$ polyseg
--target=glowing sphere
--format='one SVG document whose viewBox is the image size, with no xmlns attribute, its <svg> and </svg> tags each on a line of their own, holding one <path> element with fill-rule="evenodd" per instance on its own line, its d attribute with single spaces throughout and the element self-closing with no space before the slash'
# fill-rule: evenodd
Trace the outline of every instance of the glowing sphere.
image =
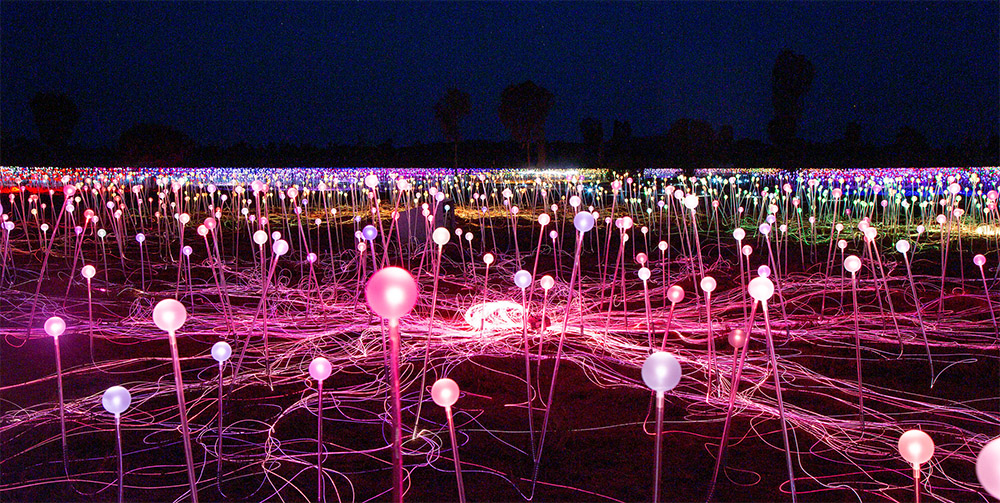
<svg viewBox="0 0 1000 503">
<path fill-rule="evenodd" d="M 569 202 L 571 207 L 576 208 L 580 206 L 581 202 L 581 200 L 579 196 L 574 195 L 570 197 Z"/>
<path fill-rule="evenodd" d="M 531 274 L 525 270 L 520 270 L 515 273 L 513 280 L 515 285 L 522 289 L 526 288 L 531 285 L 532 279 Z"/>
<path fill-rule="evenodd" d="M 558 235 L 557 231 L 553 230 L 552 229 L 549 233 L 549 238 L 555 240 L 558 236 Z"/>
<path fill-rule="evenodd" d="M 173 333 L 185 323 L 187 315 L 186 309 L 181 303 L 174 299 L 163 299 L 155 307 L 153 311 L 153 320 L 157 327 L 169 333 Z"/>
<path fill-rule="evenodd" d="M 220 363 L 224 362 L 229 359 L 232 353 L 232 348 L 227 342 L 221 341 L 216 343 L 215 343 L 211 349 L 211 355 L 216 361 Z"/>
<path fill-rule="evenodd" d="M 282 239 L 278 239 L 273 243 L 272 248 L 273 253 L 278 256 L 282 256 L 289 251 L 289 247 L 288 242 Z"/>
<path fill-rule="evenodd" d="M 916 229 L 918 234 L 918 235 L 923 233 L 924 231 L 925 233 L 925 227 L 922 225 L 918 225 Z"/>
<path fill-rule="evenodd" d="M 934 443 L 930 437 L 924 432 L 919 430 L 909 430 L 902 435 L 898 442 L 898 449 L 902 457 L 911 464 L 920 465 L 930 460 L 934 452 Z"/>
<path fill-rule="evenodd" d="M 861 266 L 861 260 L 855 255 L 851 255 L 844 259 L 844 267 L 848 272 L 855 273 L 860 270 Z"/>
<path fill-rule="evenodd" d="M 906 240 L 902 239 L 897 241 L 895 245 L 896 250 L 900 253 L 906 254 L 910 249 L 910 243 Z"/>
<path fill-rule="evenodd" d="M 743 254 L 743 255 L 748 257 L 751 255 L 752 251 L 752 247 L 749 245 L 744 245 L 741 250 Z"/>
<path fill-rule="evenodd" d="M 761 302 L 765 302 L 773 296 L 774 292 L 774 285 L 768 277 L 759 276 L 748 283 L 748 291 L 752 298 Z"/>
<path fill-rule="evenodd" d="M 638 277 L 643 281 L 647 281 L 650 277 L 651 276 L 651 272 L 648 268 L 644 267 L 643 267 L 639 269 L 638 273 Z"/>
<path fill-rule="evenodd" d="M 105 391 L 102 397 L 102 404 L 105 410 L 112 414 L 119 415 L 125 411 L 131 405 L 131 396 L 128 390 L 121 386 L 112 386 Z"/>
<path fill-rule="evenodd" d="M 659 250 L 664 251 L 667 249 L 668 245 L 666 241 L 660 241 L 658 245 Z"/>
<path fill-rule="evenodd" d="M 364 177 L 364 183 L 366 187 L 373 189 L 377 187 L 379 183 L 379 179 L 378 179 L 377 175 L 372 174 Z"/>
<path fill-rule="evenodd" d="M 766 222 L 761 224 L 760 225 L 758 229 L 760 233 L 764 235 L 768 235 L 771 230 L 771 226 L 767 223 Z"/>
<path fill-rule="evenodd" d="M 459 396 L 460 392 L 459 388 L 456 382 L 448 378 L 443 378 L 436 381 L 432 387 L 431 394 L 433 401 L 438 405 L 442 407 L 450 407 L 456 402 Z"/>
<path fill-rule="evenodd" d="M 365 291 L 367 300 L 370 306 L 379 316 L 390 319 L 396 319 L 409 313 L 417 302 L 417 285 L 411 274 L 402 268 L 396 267 L 388 267 L 380 270 L 369 279 Z"/>
<path fill-rule="evenodd" d="M 88 280 L 93 278 L 96 274 L 96 270 L 94 266 L 90 265 L 85 265 L 81 270 L 81 275 Z"/>
<path fill-rule="evenodd" d="M 765 278 L 769 277 L 772 271 L 768 265 L 765 264 L 758 267 L 757 272 L 760 277 L 765 277 Z"/>
<path fill-rule="evenodd" d="M 540 284 L 543 289 L 547 290 L 551 289 L 554 285 L 554 279 L 549 275 L 544 275 L 540 280 Z"/>
<path fill-rule="evenodd" d="M 864 235 L 867 240 L 870 241 L 874 240 L 877 234 L 877 230 L 873 227 L 867 227 L 864 231 Z"/>
<path fill-rule="evenodd" d="M 190 256 L 193 252 L 193 248 L 189 245 L 185 245 L 182 249 L 182 253 L 186 256 Z"/>
<path fill-rule="evenodd" d="M 450 232 L 444 227 L 437 227 L 432 234 L 432 241 L 439 246 L 443 246 L 450 241 Z"/>
<path fill-rule="evenodd" d="M 44 327 L 45 332 L 50 336 L 57 337 L 63 334 L 67 328 L 65 321 L 61 317 L 53 316 L 46 320 Z"/>
<path fill-rule="evenodd" d="M 208 235 L 209 231 L 209 229 L 204 225 L 199 225 L 196 230 L 197 234 L 200 236 L 204 237 Z"/>
<path fill-rule="evenodd" d="M 840 239 L 837 244 L 838 248 L 842 250 L 846 249 L 847 245 L 847 244 L 846 240 Z"/>
<path fill-rule="evenodd" d="M 679 382 L 681 375 L 681 368 L 679 363 L 674 356 L 666 352 L 655 352 L 647 358 L 642 367 L 642 377 L 644 382 L 650 389 L 659 393 L 665 392 L 674 388 Z"/>
<path fill-rule="evenodd" d="M 378 235 L 378 229 L 373 225 L 366 225 L 361 232 L 364 239 L 371 241 L 375 239 Z"/>
<path fill-rule="evenodd" d="M 311 252 L 307 254 L 307 261 L 311 264 L 316 262 L 318 258 L 318 257 L 315 252 Z"/>
<path fill-rule="evenodd" d="M 488 253 L 484 254 L 483 259 L 484 263 L 488 266 L 492 264 L 495 260 L 495 256 L 491 253 Z"/>
<path fill-rule="evenodd" d="M 585 212 L 579 212 L 574 218 L 574 225 L 577 230 L 582 233 L 585 233 L 589 231 L 593 228 L 595 224 L 595 220 L 592 214 Z"/>
<path fill-rule="evenodd" d="M 694 210 L 698 205 L 698 196 L 694 194 L 687 194 L 684 199 L 684 205 L 689 209 Z"/>
<path fill-rule="evenodd" d="M 648 256 L 644 253 L 641 252 L 636 255 L 635 261 L 640 265 L 645 264 L 648 260 Z"/>
<path fill-rule="evenodd" d="M 253 235 L 253 241 L 260 246 L 267 242 L 268 238 L 267 232 L 263 230 L 257 230 Z"/>
<path fill-rule="evenodd" d="M 275 231 L 271 233 L 271 239 L 276 241 L 281 239 L 281 234 L 279 231 Z"/>
<path fill-rule="evenodd" d="M 737 228 L 733 231 L 733 235 L 734 239 L 738 241 L 742 241 L 745 237 L 745 230 L 741 228 Z"/>
<path fill-rule="evenodd" d="M 986 259 L 984 255 L 980 254 L 978 254 L 974 256 L 973 260 L 974 264 L 980 267 L 981 267 L 986 263 Z"/>
<path fill-rule="evenodd" d="M 309 369 L 309 373 L 312 378 L 318 381 L 324 381 L 331 375 L 332 369 L 331 363 L 325 357 L 317 357 L 310 362 Z"/>
<path fill-rule="evenodd" d="M 976 466 L 976 470 L 977 478 L 987 492 L 995 498 L 1000 499 L 1000 438 L 996 438 L 986 444 L 977 457 Z"/>
<path fill-rule="evenodd" d="M 744 330 L 738 328 L 731 331 L 728 337 L 728 341 L 731 346 L 736 349 L 740 349 L 745 345 L 746 341 L 746 335 Z"/>
<path fill-rule="evenodd" d="M 141 244 L 145 241 L 145 235 L 142 233 L 138 233 L 136 236 L 136 241 Z"/>
<path fill-rule="evenodd" d="M 667 297 L 670 302 L 676 304 L 684 299 L 685 295 L 683 288 L 677 285 L 675 285 L 668 288 L 667 293 Z"/>
<path fill-rule="evenodd" d="M 706 292 L 710 293 L 715 290 L 717 286 L 717 282 L 714 278 L 710 276 L 705 276 L 700 282 L 701 289 Z"/>
</svg>

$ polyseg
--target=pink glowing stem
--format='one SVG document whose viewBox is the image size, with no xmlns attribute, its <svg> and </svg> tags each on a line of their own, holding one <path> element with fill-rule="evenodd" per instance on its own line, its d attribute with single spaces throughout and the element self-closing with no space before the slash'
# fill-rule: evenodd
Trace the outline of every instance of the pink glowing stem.
<svg viewBox="0 0 1000 503">
<path fill-rule="evenodd" d="M 189 426 L 187 415 L 185 398 L 183 392 L 183 385 L 175 332 L 168 332 L 171 352 L 177 399 L 179 408 L 187 471 L 190 489 L 193 503 L 198 503 L 196 479 L 194 468 Z"/>
<path fill-rule="evenodd" d="M 454 457 L 453 458 L 456 476 L 460 503 L 466 503 L 465 491 L 461 467 L 453 417 L 451 406 L 446 406 L 445 409 L 449 429 L 450 439 L 452 444 Z"/>
<path fill-rule="evenodd" d="M 780 383 L 781 377 L 777 367 L 773 339 L 771 331 L 767 306 L 767 301 L 761 301 L 764 316 L 766 341 L 772 368 L 777 402 L 782 429 L 782 433 L 785 450 L 785 454 L 789 480 L 790 490 L 793 503 L 797 503 L 797 496 L 793 469 L 791 458 L 787 427 Z"/>
<path fill-rule="evenodd" d="M 323 380 L 318 380 L 317 399 L 317 457 L 316 462 L 318 483 L 317 481 L 317 502 L 321 503 L 325 502 L 324 485 L 324 478 L 322 464 L 322 459 L 323 443 L 322 439 L 323 433 L 323 404 L 322 400 L 323 392 Z"/>
<path fill-rule="evenodd" d="M 401 426 L 401 403 L 400 394 L 399 361 L 400 344 L 399 335 L 399 319 L 389 319 L 390 354 L 391 381 L 392 395 L 393 427 L 393 500 L 397 503 L 401 503 L 403 499 L 403 474 L 401 440 L 402 435 Z"/>
<path fill-rule="evenodd" d="M 653 503 L 658 503 L 659 501 L 662 458 L 662 432 L 664 409 L 664 393 L 660 390 L 656 395 L 656 424 L 655 443 L 654 466 L 654 476 Z"/>
</svg>

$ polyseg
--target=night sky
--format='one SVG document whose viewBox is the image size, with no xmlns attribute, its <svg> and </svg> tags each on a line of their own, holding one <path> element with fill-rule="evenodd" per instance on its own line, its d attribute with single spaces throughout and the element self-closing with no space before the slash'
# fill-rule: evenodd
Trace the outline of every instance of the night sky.
<svg viewBox="0 0 1000 503">
<path fill-rule="evenodd" d="M 113 144 L 121 132 L 138 121 L 174 125 L 201 143 L 264 142 L 355 143 L 360 137 L 373 144 L 392 138 L 396 146 L 442 140 L 430 107 L 449 86 L 469 92 L 474 111 L 463 123 L 464 137 L 498 140 L 508 137 L 497 117 L 498 96 L 506 85 L 532 79 L 557 97 L 546 128 L 550 140 L 579 141 L 578 120 L 589 115 L 601 119 L 609 136 L 613 119 L 630 121 L 635 135 L 663 134 L 677 118 L 686 117 L 734 126 L 736 136 L 766 140 L 766 122 L 771 118 L 770 71 L 777 54 L 786 47 L 809 58 L 817 70 L 798 135 L 809 140 L 828 141 L 842 136 L 845 123 L 859 121 L 865 141 L 888 142 L 902 124 L 913 125 L 937 145 L 995 131 L 1000 115 L 1000 15 L 997 2 L 736 4 L 708 2 L 637 4 L 563 3 L 546 4 L 468 3 L 424 4 L 350 3 L 6 3 L 1 5 L 0 91 L 3 132 L 17 136 L 37 137 L 27 102 L 38 91 L 64 91 L 76 101 L 83 113 L 72 141 L 88 145 Z"/>
</svg>

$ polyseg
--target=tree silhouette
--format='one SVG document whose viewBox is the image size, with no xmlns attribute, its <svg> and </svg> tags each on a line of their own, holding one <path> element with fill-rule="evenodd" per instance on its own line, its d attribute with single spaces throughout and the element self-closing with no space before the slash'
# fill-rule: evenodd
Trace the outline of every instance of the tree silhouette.
<svg viewBox="0 0 1000 503">
<path fill-rule="evenodd" d="M 590 150 L 592 155 L 596 155 L 598 161 L 598 165 L 602 165 L 602 158 L 603 128 L 601 122 L 597 119 L 589 117 L 581 120 L 579 126 L 582 138 L 584 143 Z"/>
<path fill-rule="evenodd" d="M 804 95 L 810 90 L 814 75 L 814 69 L 812 63 L 803 56 L 786 49 L 779 54 L 772 70 L 772 103 L 775 115 L 768 125 L 768 134 L 772 143 L 780 147 L 788 147 L 796 137 L 797 124 L 801 117 L 803 109 Z"/>
<path fill-rule="evenodd" d="M 668 147 L 673 154 L 678 163 L 688 175 L 693 175 L 695 168 L 706 166 L 710 162 L 715 136 L 713 129 L 707 122 L 684 118 L 676 120 L 666 134 L 666 139 Z"/>
<path fill-rule="evenodd" d="M 530 152 L 531 144 L 537 141 L 541 141 L 539 154 L 540 164 L 544 164 L 544 125 L 553 103 L 554 97 L 549 91 L 529 80 L 515 85 L 510 85 L 503 90 L 498 111 L 500 120 L 504 127 L 510 131 L 512 138 L 526 148 L 529 166 L 531 157 Z"/>
<path fill-rule="evenodd" d="M 80 116 L 77 106 L 71 99 L 64 94 L 58 93 L 46 93 L 38 92 L 31 100 L 29 104 L 41 141 L 54 151 L 61 151 L 66 147 Z"/>
<path fill-rule="evenodd" d="M 461 139 L 460 132 L 459 121 L 464 117 L 468 115 L 470 111 L 470 98 L 468 94 L 455 88 L 448 88 L 446 92 L 437 102 L 433 107 L 435 119 L 439 121 L 443 134 L 447 140 L 454 142 L 454 170 L 457 175 L 458 159 L 457 153 L 458 143 Z"/>
<path fill-rule="evenodd" d="M 140 166 L 178 166 L 182 164 L 186 155 L 190 153 L 196 145 L 187 135 L 169 126 L 143 123 L 133 126 L 120 135 L 118 147 L 122 160 L 131 165 Z"/>
</svg>

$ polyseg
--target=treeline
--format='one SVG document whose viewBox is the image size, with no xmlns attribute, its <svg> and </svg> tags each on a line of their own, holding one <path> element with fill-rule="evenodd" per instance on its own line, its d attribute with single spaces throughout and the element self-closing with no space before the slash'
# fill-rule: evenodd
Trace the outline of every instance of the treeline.
<svg viewBox="0 0 1000 503">
<path fill-rule="evenodd" d="M 203 145 L 176 128 L 160 124 L 137 124 L 122 133 L 115 144 L 92 148 L 69 143 L 81 113 L 72 99 L 64 94 L 38 92 L 29 104 L 38 132 L 38 140 L 1 134 L 0 165 L 108 166 L 199 166 L 326 167 L 349 166 L 446 168 L 570 167 L 598 168 L 616 172 L 639 172 L 648 168 L 779 167 L 789 169 L 806 167 L 999 166 L 998 134 L 969 135 L 959 144 L 933 148 L 921 131 L 905 125 L 888 144 L 877 145 L 863 141 L 859 123 L 847 123 L 840 138 L 828 143 L 809 141 L 798 137 L 798 126 L 805 111 L 804 96 L 809 92 L 815 73 L 810 60 L 787 49 L 779 54 L 771 71 L 773 117 L 767 123 L 768 142 L 734 138 L 733 127 L 687 118 L 678 119 L 661 135 L 634 137 L 629 121 L 614 121 L 610 134 L 605 134 L 601 118 L 585 117 L 579 122 L 580 142 L 548 141 L 545 134 L 548 115 L 557 102 L 555 94 L 529 80 L 505 87 L 500 96 L 496 117 L 510 135 L 508 142 L 463 139 L 461 123 L 471 112 L 469 93 L 450 87 L 427 111 L 440 126 L 444 142 L 396 146 L 390 139 L 378 144 L 291 144 L 283 143 L 215 145 Z"/>
</svg>

